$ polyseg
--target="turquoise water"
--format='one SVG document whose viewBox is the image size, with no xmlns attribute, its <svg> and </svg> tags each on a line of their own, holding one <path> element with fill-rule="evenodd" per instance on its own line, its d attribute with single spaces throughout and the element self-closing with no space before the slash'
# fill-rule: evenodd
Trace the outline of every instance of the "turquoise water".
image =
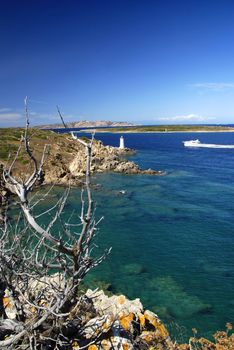
<svg viewBox="0 0 234 350">
<path fill-rule="evenodd" d="M 192 327 L 198 328 L 199 335 L 209 336 L 218 329 L 223 329 L 227 321 L 233 321 L 234 311 L 234 267 L 234 150 L 226 149 L 185 149 L 181 141 L 198 138 L 203 142 L 211 143 L 234 144 L 234 133 L 172 133 L 156 134 L 128 134 L 124 136 L 126 145 L 139 151 L 131 159 L 137 162 L 141 167 L 167 170 L 167 176 L 125 175 L 109 173 L 95 176 L 93 180 L 101 186 L 93 192 L 97 204 L 96 217 L 104 215 L 105 219 L 100 226 L 100 231 L 97 241 L 99 251 L 111 246 L 112 251 L 108 259 L 89 276 L 90 280 L 95 278 L 111 283 L 112 292 L 122 292 L 130 298 L 140 297 L 144 306 L 159 314 L 177 336 L 178 340 L 191 334 Z M 102 139 L 105 144 L 118 145 L 119 135 L 113 134 L 97 134 L 97 138 Z M 69 211 L 78 209 L 79 189 L 73 189 L 68 204 Z M 126 190 L 126 195 L 120 195 L 119 190 Z"/>
</svg>

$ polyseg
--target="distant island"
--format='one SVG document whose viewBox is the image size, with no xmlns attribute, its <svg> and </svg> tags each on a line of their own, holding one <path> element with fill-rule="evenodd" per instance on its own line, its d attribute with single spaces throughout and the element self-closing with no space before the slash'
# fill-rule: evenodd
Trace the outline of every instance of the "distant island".
<svg viewBox="0 0 234 350">
<path fill-rule="evenodd" d="M 108 128 L 100 128 L 99 127 L 98 132 L 102 132 L 123 133 L 134 133 L 155 132 L 234 132 L 234 127 L 222 125 L 147 125 L 139 125 L 123 126 L 122 124 L 122 126 Z M 89 129 L 85 129 L 81 131 L 89 132 L 91 130 Z"/>
<path fill-rule="evenodd" d="M 80 121 L 70 122 L 66 123 L 68 129 L 69 128 L 82 128 L 82 127 L 86 128 L 97 127 L 128 127 L 135 126 L 137 125 L 129 122 L 124 122 L 104 121 L 103 120 L 97 121 L 91 121 L 83 120 L 85 121 Z M 51 124 L 41 125 L 35 126 L 35 128 L 44 129 L 53 129 L 62 128 L 64 127 L 61 123 L 59 124 Z"/>
</svg>

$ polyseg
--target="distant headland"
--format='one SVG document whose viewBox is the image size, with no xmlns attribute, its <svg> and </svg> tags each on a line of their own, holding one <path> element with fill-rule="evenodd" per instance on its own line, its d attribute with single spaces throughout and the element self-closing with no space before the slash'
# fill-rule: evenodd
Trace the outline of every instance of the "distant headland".
<svg viewBox="0 0 234 350">
<path fill-rule="evenodd" d="M 128 127 L 135 126 L 137 125 L 129 122 L 122 122 L 106 121 L 102 120 L 96 121 L 90 121 L 84 120 L 82 121 L 77 121 L 66 123 L 67 128 L 78 128 L 104 127 Z M 61 124 L 56 123 L 58 124 L 53 124 L 39 125 L 35 126 L 35 128 L 44 129 L 52 129 L 61 128 L 65 127 Z"/>
</svg>

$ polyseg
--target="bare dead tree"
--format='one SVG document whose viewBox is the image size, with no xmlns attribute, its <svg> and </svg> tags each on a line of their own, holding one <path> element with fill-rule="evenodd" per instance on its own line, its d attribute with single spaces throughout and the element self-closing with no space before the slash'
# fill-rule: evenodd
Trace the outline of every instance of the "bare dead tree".
<svg viewBox="0 0 234 350">
<path fill-rule="evenodd" d="M 66 127 L 67 129 L 67 124 L 65 122 L 61 112 L 60 111 L 59 106 L 57 106 L 57 110 L 60 118 L 65 129 Z"/>
<path fill-rule="evenodd" d="M 48 147 L 45 147 L 40 160 L 36 159 L 30 147 L 29 126 L 29 112 L 26 98 L 25 103 L 26 126 L 21 138 L 19 147 L 13 160 L 9 165 L 3 169 L 3 181 L 5 186 L 17 199 L 21 210 L 17 222 L 13 224 L 5 219 L 0 232 L 0 292 L 2 296 L 0 303 L 0 349 L 69 349 L 70 340 L 67 336 L 68 323 L 72 329 L 71 316 L 81 305 L 82 297 L 78 297 L 78 290 L 81 282 L 90 270 L 102 262 L 109 253 L 110 249 L 105 251 L 101 256 L 92 257 L 93 239 L 97 232 L 99 223 L 103 219 L 96 220 L 94 214 L 94 204 L 90 187 L 90 172 L 94 134 L 89 141 L 77 139 L 84 147 L 86 154 L 86 171 L 84 185 L 81 191 L 81 210 L 78 223 L 73 224 L 62 221 L 62 216 L 69 193 L 69 187 L 51 208 L 42 213 L 35 215 L 35 209 L 41 201 L 31 197 L 31 193 L 37 184 L 42 180 L 44 163 Z M 25 152 L 33 167 L 31 175 L 21 178 L 14 175 L 14 169 L 22 149 Z M 41 218 L 50 215 L 51 220 L 45 225 L 41 224 Z M 77 332 L 78 319 L 75 318 Z M 42 198 L 48 197 L 48 191 Z M 56 228 L 60 222 L 60 229 Z M 43 344 L 51 345 L 47 348 Z M 8 303 L 8 308 L 3 305 Z"/>
</svg>

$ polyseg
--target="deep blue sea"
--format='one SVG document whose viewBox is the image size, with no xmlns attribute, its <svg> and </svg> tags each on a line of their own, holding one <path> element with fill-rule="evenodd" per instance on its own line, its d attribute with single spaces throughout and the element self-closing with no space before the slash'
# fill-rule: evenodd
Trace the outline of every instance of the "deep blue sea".
<svg viewBox="0 0 234 350">
<path fill-rule="evenodd" d="M 114 293 L 123 293 L 130 298 L 140 298 L 145 307 L 157 313 L 177 337 L 179 341 L 192 334 L 191 329 L 196 328 L 199 336 L 210 336 L 214 331 L 224 329 L 226 322 L 234 320 L 234 149 L 188 149 L 183 146 L 182 141 L 200 138 L 203 143 L 234 144 L 234 133 L 130 133 L 124 135 L 126 147 L 137 149 L 136 155 L 129 157 L 141 167 L 167 171 L 167 175 L 163 176 L 108 174 L 95 175 L 93 181 L 101 186 L 93 192 L 97 207 L 96 216 L 104 216 L 96 243 L 100 252 L 107 247 L 113 247 L 109 258 L 89 276 L 89 280 L 96 279 L 109 282 Z M 120 134 L 100 133 L 95 136 L 106 144 L 118 146 Z M 76 209 L 79 198 L 78 189 L 73 189 L 68 203 L 71 211 Z M 127 191 L 124 195 L 120 194 L 121 190 Z"/>
</svg>

